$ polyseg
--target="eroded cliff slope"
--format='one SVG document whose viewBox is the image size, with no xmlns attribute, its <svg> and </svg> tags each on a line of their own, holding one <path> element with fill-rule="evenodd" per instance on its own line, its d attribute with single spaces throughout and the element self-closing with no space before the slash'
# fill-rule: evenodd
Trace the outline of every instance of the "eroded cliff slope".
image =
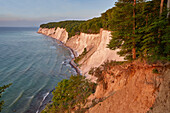
<svg viewBox="0 0 170 113">
<path fill-rule="evenodd" d="M 110 68 L 111 69 L 107 68 L 107 70 L 101 72 L 104 77 L 103 76 L 103 81 L 98 84 L 95 94 L 91 95 L 88 100 L 98 103 L 96 105 L 92 104 L 92 103 L 85 106 L 90 106 L 87 111 L 87 113 L 145 113 L 151 110 L 150 112 L 153 113 L 169 113 L 170 111 L 169 104 L 170 106 L 170 97 L 169 93 L 170 89 L 169 79 L 170 71 L 169 64 L 167 65 L 158 64 L 156 65 L 150 65 L 136 61 L 136 62 L 126 64 L 122 65 L 118 65 Z M 156 73 L 152 70 L 157 70 Z M 103 83 L 105 83 L 105 87 L 104 87 Z M 155 104 L 155 99 L 157 100 Z"/>
</svg>

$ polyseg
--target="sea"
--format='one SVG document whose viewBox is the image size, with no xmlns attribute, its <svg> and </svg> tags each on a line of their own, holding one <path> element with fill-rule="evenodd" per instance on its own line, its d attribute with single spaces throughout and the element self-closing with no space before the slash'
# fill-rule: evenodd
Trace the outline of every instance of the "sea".
<svg viewBox="0 0 170 113">
<path fill-rule="evenodd" d="M 73 55 L 69 49 L 61 44 L 59 41 L 50 37 L 42 35 L 37 33 L 38 28 L 24 27 L 0 27 L 0 86 L 6 85 L 12 83 L 10 87 L 6 89 L 2 96 L 0 100 L 4 100 L 5 103 L 3 107 L 2 113 L 39 113 L 39 111 L 43 109 L 46 104 L 53 98 L 51 93 L 57 85 L 57 83 L 64 79 L 68 79 L 71 75 L 75 75 L 76 73 L 75 69 L 69 64 L 70 61 L 73 57 Z"/>
</svg>

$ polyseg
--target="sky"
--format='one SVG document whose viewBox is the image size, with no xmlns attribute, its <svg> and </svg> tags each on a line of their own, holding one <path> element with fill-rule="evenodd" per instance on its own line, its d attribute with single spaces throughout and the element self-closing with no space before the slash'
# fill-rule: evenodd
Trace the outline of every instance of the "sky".
<svg viewBox="0 0 170 113">
<path fill-rule="evenodd" d="M 40 24 L 50 22 L 54 22 L 66 20 L 85 20 L 90 19 L 94 17 L 99 17 L 101 13 L 105 12 L 108 9 L 114 6 L 115 0 L 0 0 L 0 27 L 39 27 Z"/>
</svg>

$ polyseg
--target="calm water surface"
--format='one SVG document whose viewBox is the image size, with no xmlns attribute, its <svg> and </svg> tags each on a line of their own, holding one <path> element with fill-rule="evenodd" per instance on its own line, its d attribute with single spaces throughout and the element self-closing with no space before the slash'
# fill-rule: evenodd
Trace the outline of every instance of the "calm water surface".
<svg viewBox="0 0 170 113">
<path fill-rule="evenodd" d="M 69 65 L 69 61 L 72 57 L 72 56 L 69 50 L 61 45 L 61 44 L 56 42 L 56 40 L 46 36 L 41 35 L 36 33 L 39 28 L 1 28 L 0 26 L 0 86 L 12 83 L 12 86 L 6 90 L 3 94 L 2 98 L 5 102 L 2 113 L 36 113 L 45 96 L 53 89 L 54 89 L 58 82 L 63 79 L 68 78 L 71 74 L 75 74 L 75 70 Z"/>
</svg>

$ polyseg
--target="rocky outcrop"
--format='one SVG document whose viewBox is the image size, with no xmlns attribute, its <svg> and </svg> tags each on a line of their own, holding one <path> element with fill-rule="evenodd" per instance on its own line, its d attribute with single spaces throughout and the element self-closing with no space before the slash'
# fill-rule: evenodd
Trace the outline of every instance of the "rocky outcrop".
<svg viewBox="0 0 170 113">
<path fill-rule="evenodd" d="M 144 63 L 138 62 L 128 64 L 115 66 L 110 69 L 103 71 L 105 85 L 107 85 L 104 89 L 103 84 L 104 83 L 99 83 L 96 90 L 95 94 L 92 95 L 88 98 L 95 100 L 99 99 L 102 101 L 97 101 L 97 103 L 94 107 L 90 107 L 87 113 L 145 113 L 151 109 L 152 109 L 158 112 L 150 112 L 153 113 L 169 113 L 169 104 L 170 106 L 169 99 L 169 77 L 170 69 L 166 70 L 164 69 L 168 69 L 161 65 L 148 65 Z M 154 108 L 152 108 L 153 105 L 157 96 L 159 101 L 156 103 L 161 104 L 161 106 Z M 158 73 L 154 73 L 153 71 L 154 69 L 158 70 Z M 167 79 L 165 83 L 161 81 L 165 80 L 163 78 Z M 162 91 L 159 91 L 164 89 L 166 91 L 160 92 Z M 166 87 L 161 87 L 164 85 Z M 158 108 L 162 108 L 161 110 Z"/>
<path fill-rule="evenodd" d="M 77 53 L 77 56 L 81 55 L 86 47 L 87 53 L 78 63 L 83 75 L 87 75 L 89 70 L 93 67 L 97 67 L 99 66 L 106 61 L 109 60 L 123 61 L 124 59 L 123 57 L 119 57 L 117 54 L 117 52 L 118 50 L 115 51 L 108 48 L 107 49 L 107 44 L 108 44 L 111 38 L 111 32 L 106 30 L 101 29 L 99 34 L 92 34 L 80 33 L 80 35 L 77 35 L 69 38 L 68 36 L 68 32 L 65 29 L 61 28 L 58 27 L 57 29 L 53 28 L 50 29 L 46 28 L 39 28 L 38 32 L 56 39 L 62 41 L 65 45 L 69 47 Z"/>
</svg>

